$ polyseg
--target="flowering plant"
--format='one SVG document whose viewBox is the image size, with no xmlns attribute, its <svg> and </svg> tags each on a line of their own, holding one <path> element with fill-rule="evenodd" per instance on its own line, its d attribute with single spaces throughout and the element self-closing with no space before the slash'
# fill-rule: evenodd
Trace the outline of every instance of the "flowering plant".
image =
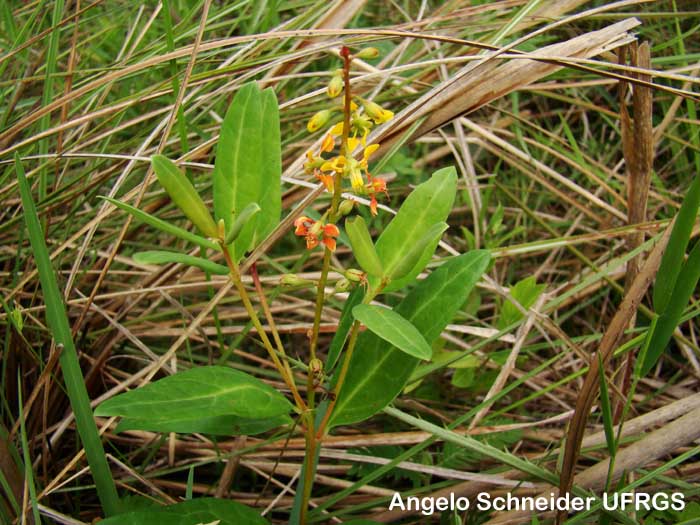
<svg viewBox="0 0 700 525">
<path fill-rule="evenodd" d="M 175 163 L 158 154 L 151 161 L 159 182 L 200 233 L 191 232 L 121 202 L 107 199 L 143 222 L 200 247 L 202 256 L 166 251 L 140 252 L 133 257 L 143 264 L 181 263 L 228 276 L 285 388 L 279 390 L 247 373 L 228 366 L 202 366 L 181 372 L 103 402 L 95 412 L 102 416 L 121 416 L 121 428 L 174 432 L 195 432 L 226 435 L 259 433 L 286 426 L 293 428 L 292 413 L 305 437 L 306 453 L 295 509 L 288 520 L 293 523 L 307 523 L 319 446 L 334 428 L 367 419 L 387 406 L 405 387 L 420 361 L 432 359 L 432 344 L 465 300 L 491 259 L 487 251 L 475 250 L 447 261 L 422 281 L 416 280 L 432 257 L 445 229 L 455 196 L 457 179 L 454 168 L 441 169 L 413 190 L 386 228 L 373 240 L 372 229 L 357 208 L 356 200 L 369 198 L 369 219 L 379 215 L 379 199 L 388 197 L 387 182 L 371 171 L 371 159 L 381 152 L 380 144 L 369 141 L 373 127 L 391 122 L 394 113 L 374 102 L 353 94 L 350 73 L 353 59 L 377 56 L 377 49 L 367 48 L 353 54 L 346 46 L 339 51 L 344 66 L 334 72 L 325 92 L 331 100 L 342 96 L 341 108 L 333 105 L 314 114 L 306 125 L 309 132 L 323 131 L 319 149 L 306 152 L 305 172 L 319 181 L 331 198 L 325 210 L 315 219 L 302 209 L 292 210 L 293 220 L 281 221 L 281 168 L 279 112 L 274 91 L 249 83 L 239 89 L 222 123 L 213 175 L 213 216 L 193 184 Z M 308 332 L 308 351 L 301 361 L 291 358 L 277 328 L 255 265 L 244 258 L 285 227 L 304 240 L 306 250 L 323 249 L 319 279 L 313 282 L 295 275 L 284 275 L 281 285 L 316 287 L 315 316 Z M 319 336 L 331 270 L 331 258 L 341 241 L 351 249 L 333 292 L 348 292 L 339 326 L 327 348 L 322 348 Z M 416 284 L 393 309 L 377 304 L 380 295 Z M 243 282 L 247 269 L 251 273 L 253 290 Z"/>
</svg>

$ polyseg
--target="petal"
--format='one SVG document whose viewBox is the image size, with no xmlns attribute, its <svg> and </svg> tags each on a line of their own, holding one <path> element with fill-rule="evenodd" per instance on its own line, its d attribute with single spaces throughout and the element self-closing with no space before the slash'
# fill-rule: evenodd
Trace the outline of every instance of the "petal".
<svg viewBox="0 0 700 525">
<path fill-rule="evenodd" d="M 311 221 L 313 220 L 306 216 L 299 216 L 294 222 L 294 226 L 298 226 L 308 222 L 313 222 Z"/>
<path fill-rule="evenodd" d="M 350 137 L 352 138 L 348 138 L 348 149 L 351 154 L 357 147 L 360 141 L 356 138 L 354 137 Z"/>
<path fill-rule="evenodd" d="M 324 152 L 329 152 L 333 150 L 335 144 L 333 136 L 330 133 L 325 136 L 321 146 L 321 151 Z"/>
<path fill-rule="evenodd" d="M 360 171 L 358 170 L 353 170 L 350 175 L 350 178 L 352 189 L 356 192 L 364 193 L 364 180 Z"/>
<path fill-rule="evenodd" d="M 324 237 L 323 241 L 322 241 L 325 246 L 332 252 L 336 250 L 336 240 L 330 237 Z"/>
<path fill-rule="evenodd" d="M 328 224 L 324 226 L 323 230 L 324 236 L 337 237 L 339 236 L 340 232 L 336 225 L 334 224 Z"/>
<path fill-rule="evenodd" d="M 317 246 L 319 242 L 317 237 L 314 235 L 307 235 L 306 238 L 306 243 L 307 249 L 311 250 Z"/>
<path fill-rule="evenodd" d="M 376 143 L 370 145 L 365 148 L 363 155 L 364 158 L 367 159 L 378 149 L 380 145 Z"/>
<path fill-rule="evenodd" d="M 370 209 L 372 217 L 377 215 L 377 206 L 378 204 L 375 196 L 373 195 L 372 195 L 370 203 Z"/>
<path fill-rule="evenodd" d="M 343 131 L 344 124 L 343 122 L 339 122 L 332 127 L 330 131 L 330 134 L 334 136 L 338 136 L 342 135 Z"/>
</svg>

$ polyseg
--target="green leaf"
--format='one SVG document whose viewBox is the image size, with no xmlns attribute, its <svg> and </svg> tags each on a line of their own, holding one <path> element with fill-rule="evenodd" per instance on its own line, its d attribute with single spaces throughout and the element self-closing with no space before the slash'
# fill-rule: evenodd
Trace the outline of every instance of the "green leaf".
<svg viewBox="0 0 700 525">
<path fill-rule="evenodd" d="M 102 195 L 101 198 L 109 202 L 143 222 L 164 232 L 189 242 L 191 242 L 204 248 L 219 250 L 219 245 L 215 242 L 190 232 L 147 213 L 126 203 Z"/>
<path fill-rule="evenodd" d="M 334 412 L 331 417 L 331 426 L 354 423 L 369 418 L 390 403 L 402 390 L 420 360 L 407 354 L 395 347 L 388 347 L 383 340 L 370 332 L 360 334 L 351 360 L 346 378 L 338 397 Z M 488 266 L 491 258 L 488 251 L 478 250 L 451 259 L 435 270 L 408 293 L 395 310 L 418 330 L 429 344 L 436 340 L 467 298 L 472 289 Z"/>
<path fill-rule="evenodd" d="M 185 175 L 173 162 L 163 155 L 154 155 L 151 160 L 153 168 L 159 181 L 174 202 L 201 232 L 208 237 L 216 238 L 219 234 L 213 219 L 206 206 L 197 192 Z"/>
<path fill-rule="evenodd" d="M 451 384 L 456 387 L 461 388 L 467 388 L 471 387 L 474 383 L 475 377 L 475 368 L 458 368 L 454 373 L 451 379 Z"/>
<path fill-rule="evenodd" d="M 270 523 L 259 515 L 257 510 L 228 499 L 206 498 L 196 498 L 172 505 L 128 512 L 100 521 L 100 525 L 188 525 L 207 524 L 218 521 L 220 525 L 264 525 Z"/>
<path fill-rule="evenodd" d="M 262 92 L 254 81 L 239 88 L 224 118 L 217 147 L 213 181 L 215 218 L 224 220 L 226 232 L 232 229 L 234 212 L 242 211 L 251 203 L 258 203 L 262 211 L 245 225 L 233 245 L 232 254 L 237 261 L 259 240 L 266 236 L 278 224 L 281 208 L 281 154 L 278 104 L 274 93 L 270 88 Z"/>
<path fill-rule="evenodd" d="M 432 356 L 432 349 L 418 330 L 408 321 L 399 314 L 390 309 L 373 305 L 362 304 L 353 308 L 352 312 L 354 317 L 363 324 L 372 332 L 385 341 L 390 343 L 396 348 L 411 356 L 424 360 L 429 360 Z"/>
<path fill-rule="evenodd" d="M 177 252 L 154 250 L 134 253 L 132 257 L 137 263 L 144 264 L 157 264 L 155 265 L 174 263 L 178 263 L 197 267 L 214 274 L 221 275 L 226 275 L 230 272 L 227 267 L 202 258 Z"/>
<path fill-rule="evenodd" d="M 71 407 L 74 413 L 77 430 L 85 450 L 87 459 L 103 509 L 108 516 L 119 512 L 119 499 L 90 405 L 90 401 L 80 366 L 62 294 L 59 289 L 41 225 L 26 176 L 19 155 L 15 152 L 15 166 L 21 198 L 24 218 L 28 231 L 33 254 L 36 264 L 46 309 L 46 320 L 55 343 L 63 347 L 59 361 Z"/>
<path fill-rule="evenodd" d="M 380 277 L 383 275 L 382 265 L 380 261 L 365 222 L 361 216 L 356 216 L 345 221 L 345 229 L 350 241 L 355 258 L 363 270 L 364 270 L 370 275 Z"/>
<path fill-rule="evenodd" d="M 675 285 L 666 307 L 659 317 L 652 335 L 641 371 L 642 376 L 647 375 L 655 365 L 671 339 L 673 332 L 680 322 L 684 310 L 696 288 L 700 275 L 700 239 L 694 246 L 687 260 L 681 269 L 676 280 Z"/>
<path fill-rule="evenodd" d="M 293 421 L 287 414 L 268 418 L 260 419 L 245 418 L 237 416 L 225 416 L 205 417 L 199 416 L 187 418 L 152 418 L 147 419 L 131 418 L 123 418 L 117 426 L 116 432 L 131 430 L 140 430 L 156 432 L 197 433 L 226 436 L 249 435 L 256 435 L 277 428 L 291 424 Z"/>
<path fill-rule="evenodd" d="M 535 276 L 530 276 L 515 284 L 510 290 L 510 294 L 523 308 L 527 309 L 532 306 L 545 288 L 544 284 L 537 284 Z M 501 330 L 520 320 L 524 317 L 521 311 L 510 301 L 506 299 L 503 304 L 500 316 L 497 323 L 498 330 Z"/>
<path fill-rule="evenodd" d="M 456 190 L 457 176 L 453 166 L 436 171 L 429 180 L 417 186 L 406 199 L 396 215 L 376 242 L 376 250 L 386 275 L 390 275 L 403 259 L 407 240 L 421 239 L 436 223 L 446 221 L 454 201 Z M 405 277 L 393 281 L 383 290 L 387 292 L 399 289 L 410 283 L 421 272 L 432 256 L 439 240 L 438 238 L 426 248 L 416 264 Z M 372 286 L 377 286 L 377 278 L 369 280 Z"/>
<path fill-rule="evenodd" d="M 668 305 L 675 287 L 676 281 L 679 274 L 700 205 L 700 175 L 696 175 L 688 190 L 676 217 L 672 232 L 662 258 L 652 293 L 653 304 L 655 312 L 661 314 Z"/>
<path fill-rule="evenodd" d="M 429 230 L 416 242 L 409 244 L 401 259 L 388 276 L 392 280 L 404 278 L 416 267 L 426 252 L 431 256 L 442 235 L 448 228 L 447 222 L 440 222 L 431 226 Z"/>
<path fill-rule="evenodd" d="M 170 419 L 174 421 L 205 416 L 210 417 L 233 415 L 248 418 L 265 418 L 287 414 L 292 410 L 292 406 L 286 398 L 276 390 L 253 376 L 231 368 L 219 366 L 205 366 L 187 370 L 146 385 L 142 387 L 116 396 L 100 404 L 95 411 L 96 416 L 123 416 L 138 419 Z"/>
<path fill-rule="evenodd" d="M 612 410 L 605 373 L 605 368 L 603 365 L 602 357 L 598 353 L 599 370 L 600 404 L 607 447 L 611 458 L 616 456 L 616 443 Z"/>
</svg>

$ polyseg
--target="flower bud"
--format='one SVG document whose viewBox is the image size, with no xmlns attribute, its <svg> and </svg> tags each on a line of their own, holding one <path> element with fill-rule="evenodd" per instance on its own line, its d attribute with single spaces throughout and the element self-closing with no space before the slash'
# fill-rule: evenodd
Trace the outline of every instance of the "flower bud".
<svg viewBox="0 0 700 525">
<path fill-rule="evenodd" d="M 21 310 L 17 306 L 9 311 L 11 320 L 15 327 L 21 333 L 23 329 L 23 319 Z"/>
<path fill-rule="evenodd" d="M 379 50 L 374 47 L 366 47 L 354 54 L 355 57 L 361 59 L 373 59 L 379 57 Z"/>
<path fill-rule="evenodd" d="M 367 114 L 376 124 L 380 124 L 389 120 L 395 115 L 391 111 L 383 108 L 379 105 L 371 101 L 363 100 L 362 102 L 364 109 Z"/>
<path fill-rule="evenodd" d="M 366 279 L 366 273 L 358 269 L 351 268 L 344 272 L 344 276 L 350 281 L 355 282 L 361 282 Z"/>
<path fill-rule="evenodd" d="M 314 132 L 319 129 L 326 124 L 329 120 L 331 116 L 331 111 L 327 109 L 326 110 L 322 110 L 313 115 L 311 119 L 307 122 L 307 130 L 310 132 Z"/>
<path fill-rule="evenodd" d="M 294 274 L 283 274 L 280 279 L 280 285 L 284 287 L 306 287 L 315 285 L 314 281 L 307 279 L 302 278 Z"/>
<path fill-rule="evenodd" d="M 355 205 L 354 201 L 348 199 L 344 199 L 339 205 L 338 212 L 341 217 L 349 215 L 353 210 Z"/>
<path fill-rule="evenodd" d="M 338 292 L 343 292 L 347 291 L 351 288 L 352 284 L 351 283 L 348 279 L 344 278 L 343 278 L 336 282 L 335 287 L 335 291 Z"/>
<path fill-rule="evenodd" d="M 343 71 L 338 69 L 333 75 L 327 87 L 327 95 L 331 98 L 335 98 L 341 94 L 344 86 Z"/>
<path fill-rule="evenodd" d="M 308 367 L 309 373 L 317 377 L 321 375 L 323 371 L 323 363 L 319 358 L 315 358 L 310 360 Z"/>
</svg>

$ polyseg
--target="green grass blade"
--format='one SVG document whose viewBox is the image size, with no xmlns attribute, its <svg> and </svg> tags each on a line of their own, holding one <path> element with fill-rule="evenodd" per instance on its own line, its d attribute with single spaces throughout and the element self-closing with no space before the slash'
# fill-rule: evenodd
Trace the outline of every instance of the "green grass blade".
<svg viewBox="0 0 700 525">
<path fill-rule="evenodd" d="M 33 519 L 36 525 L 40 525 L 42 522 L 39 514 L 37 496 L 32 467 L 32 463 L 29 451 L 29 446 L 26 432 L 22 396 L 22 390 L 20 386 L 18 390 L 20 430 L 20 435 L 24 464 L 24 469 L 25 481 L 28 487 L 31 503 Z M 22 385 L 20 370 L 18 370 L 18 385 Z"/>
<path fill-rule="evenodd" d="M 77 429 L 84 446 L 90 468 L 104 512 L 108 517 L 119 512 L 119 499 L 94 419 L 72 336 L 65 308 L 48 252 L 29 184 L 18 155 L 15 154 L 15 164 L 25 218 L 44 296 L 47 322 L 56 344 L 64 346 L 59 361 L 63 374 L 66 388 L 71 406 L 74 412 Z"/>
<path fill-rule="evenodd" d="M 666 308 L 660 316 L 650 342 L 641 371 L 642 376 L 646 375 L 654 366 L 665 349 L 681 319 L 684 310 L 700 278 L 700 241 L 697 241 L 688 258 L 678 274 L 676 282 Z"/>
<path fill-rule="evenodd" d="M 691 184 L 680 208 L 669 240 L 660 265 L 653 290 L 653 305 L 656 312 L 660 314 L 668 307 L 682 264 L 683 260 L 700 204 L 700 175 L 697 175 Z"/>
<path fill-rule="evenodd" d="M 612 413 L 608 389 L 604 369 L 601 362 L 601 367 L 599 368 L 600 394 L 601 411 L 603 419 L 604 429 L 608 451 L 612 457 L 614 456 L 616 451 L 615 446 L 615 440 L 613 426 Z M 602 357 L 598 356 L 600 361 Z"/>
</svg>

